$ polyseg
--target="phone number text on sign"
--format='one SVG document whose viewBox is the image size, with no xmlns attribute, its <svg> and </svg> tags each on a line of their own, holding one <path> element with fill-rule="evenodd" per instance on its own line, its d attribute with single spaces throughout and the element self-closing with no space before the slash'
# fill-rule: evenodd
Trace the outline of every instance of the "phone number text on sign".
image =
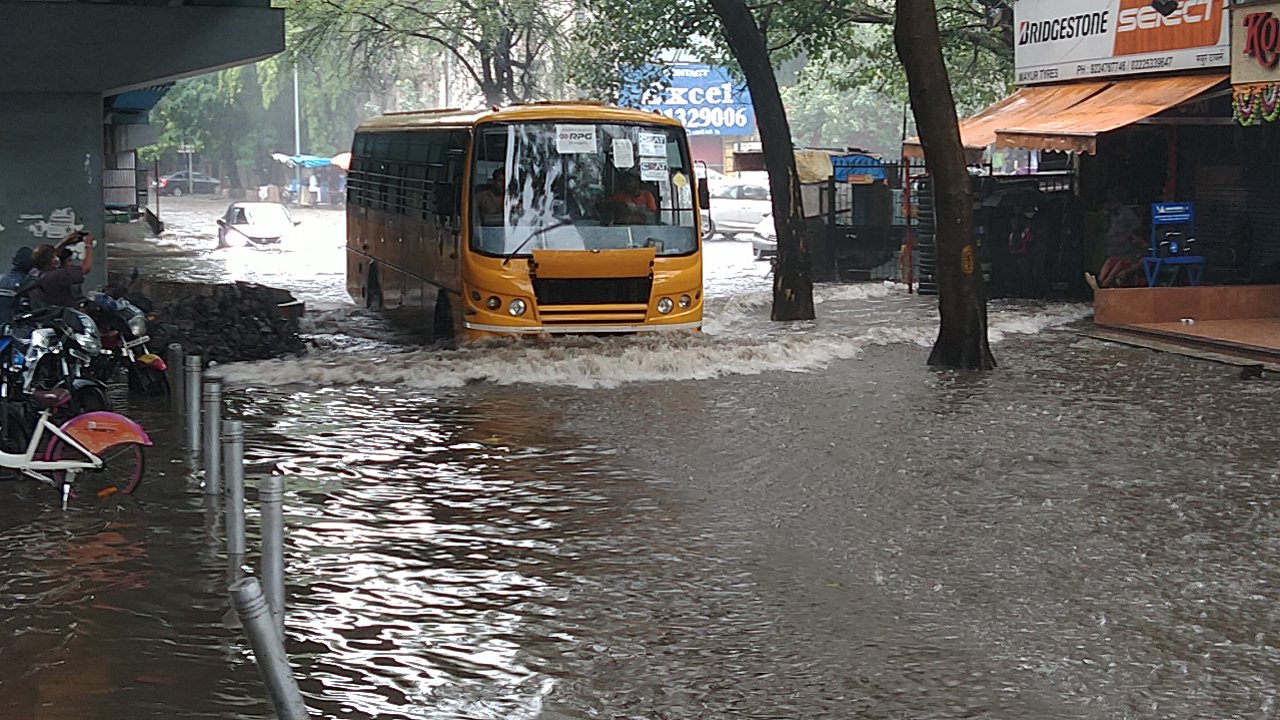
<svg viewBox="0 0 1280 720">
<path fill-rule="evenodd" d="M 742 129 L 745 135 L 751 123 L 751 117 L 746 107 L 733 107 L 664 108 L 662 112 L 665 116 L 678 120 L 690 131 L 703 130 L 717 130 Z"/>
</svg>

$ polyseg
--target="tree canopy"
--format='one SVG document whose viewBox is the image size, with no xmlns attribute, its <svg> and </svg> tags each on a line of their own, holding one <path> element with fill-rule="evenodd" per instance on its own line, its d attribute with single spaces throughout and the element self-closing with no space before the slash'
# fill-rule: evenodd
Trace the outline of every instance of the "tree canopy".
<svg viewBox="0 0 1280 720">
<path fill-rule="evenodd" d="M 768 35 L 771 59 L 777 64 L 798 60 L 802 68 L 783 93 L 798 141 L 827 145 L 853 144 L 884 152 L 896 149 L 901 133 L 901 112 L 886 114 L 885 106 L 903 108 L 907 98 L 906 77 L 895 56 L 892 32 L 895 8 L 892 0 L 771 0 L 751 5 L 760 26 Z M 707 0 L 602 0 L 594 2 L 577 30 L 576 50 L 570 60 L 573 81 L 598 97 L 610 100 L 620 97 L 624 68 L 653 68 L 640 80 L 660 86 L 665 79 L 651 61 L 679 49 L 708 61 L 735 64 Z M 940 33 L 949 71 L 956 80 L 954 90 L 961 113 L 977 111 L 1005 93 L 1012 75 L 1012 18 L 1003 0 L 943 0 L 939 3 Z"/>
<path fill-rule="evenodd" d="M 486 104 L 522 102 L 558 95 L 562 89 L 557 71 L 567 50 L 568 30 L 576 12 L 572 0 L 300 0 L 292 0 L 288 6 L 291 24 L 298 29 L 298 51 L 304 55 L 324 46 L 345 46 L 351 50 L 350 60 L 357 66 L 372 67 L 407 55 L 448 57 L 456 73 L 471 80 Z"/>
</svg>

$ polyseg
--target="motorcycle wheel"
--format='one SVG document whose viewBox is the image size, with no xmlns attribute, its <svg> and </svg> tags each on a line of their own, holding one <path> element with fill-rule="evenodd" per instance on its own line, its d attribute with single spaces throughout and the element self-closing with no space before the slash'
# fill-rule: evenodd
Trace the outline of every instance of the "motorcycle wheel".
<svg viewBox="0 0 1280 720">
<path fill-rule="evenodd" d="M 142 445 L 135 443 L 122 443 L 105 449 L 100 454 L 103 464 L 100 469 L 80 471 L 76 475 L 73 491 L 77 497 L 93 497 L 104 498 L 117 493 L 132 494 L 140 484 L 145 464 Z M 84 459 L 83 454 L 58 438 L 50 446 L 47 457 L 52 460 Z M 59 483 L 65 479 L 66 471 L 55 471 L 50 474 Z"/>
<path fill-rule="evenodd" d="M 2 401 L 0 407 L 0 451 L 20 454 L 25 452 L 29 444 L 34 423 L 25 403 Z M 2 476 L 20 477 L 18 471 L 3 471 Z"/>
<path fill-rule="evenodd" d="M 89 412 L 102 411 L 111 411 L 114 407 L 104 388 L 96 385 L 89 385 L 74 390 L 70 405 L 74 416 Z"/>
<path fill-rule="evenodd" d="M 129 389 L 131 393 L 149 397 L 167 396 L 170 391 L 167 373 L 150 367 L 135 368 L 129 369 Z"/>
</svg>

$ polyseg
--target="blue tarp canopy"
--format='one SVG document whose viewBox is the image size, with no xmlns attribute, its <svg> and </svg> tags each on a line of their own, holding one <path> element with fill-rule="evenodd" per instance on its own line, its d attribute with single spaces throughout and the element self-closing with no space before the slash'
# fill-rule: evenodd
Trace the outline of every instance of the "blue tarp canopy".
<svg viewBox="0 0 1280 720">
<path fill-rule="evenodd" d="M 835 181 L 842 183 L 870 183 L 887 181 L 887 176 L 882 162 L 878 157 L 868 154 L 854 153 L 841 156 L 835 156 L 831 157 Z"/>
<path fill-rule="evenodd" d="M 273 158 L 291 167 L 298 166 L 305 168 L 312 168 L 326 166 L 332 164 L 332 158 L 324 156 L 308 155 L 285 155 L 282 153 L 274 153 Z"/>
</svg>

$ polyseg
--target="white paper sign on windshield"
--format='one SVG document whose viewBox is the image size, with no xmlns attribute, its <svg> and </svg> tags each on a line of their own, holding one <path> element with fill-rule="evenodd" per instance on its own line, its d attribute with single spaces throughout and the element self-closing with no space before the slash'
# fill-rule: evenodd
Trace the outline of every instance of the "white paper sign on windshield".
<svg viewBox="0 0 1280 720">
<path fill-rule="evenodd" d="M 667 157 L 666 140 L 666 135 L 663 133 L 654 133 L 641 131 L 639 134 L 639 153 L 641 157 Z"/>
<path fill-rule="evenodd" d="M 580 125 L 556 124 L 556 145 L 558 153 L 563 154 L 595 153 L 597 151 L 596 130 L 595 125 Z"/>
<path fill-rule="evenodd" d="M 669 177 L 668 163 L 666 159 L 646 158 L 642 158 L 640 162 L 640 173 L 642 181 L 666 181 Z"/>
<path fill-rule="evenodd" d="M 635 162 L 633 146 L 630 140 L 626 138 L 615 138 L 612 143 L 613 149 L 613 161 L 616 168 L 625 169 L 633 167 Z"/>
</svg>

